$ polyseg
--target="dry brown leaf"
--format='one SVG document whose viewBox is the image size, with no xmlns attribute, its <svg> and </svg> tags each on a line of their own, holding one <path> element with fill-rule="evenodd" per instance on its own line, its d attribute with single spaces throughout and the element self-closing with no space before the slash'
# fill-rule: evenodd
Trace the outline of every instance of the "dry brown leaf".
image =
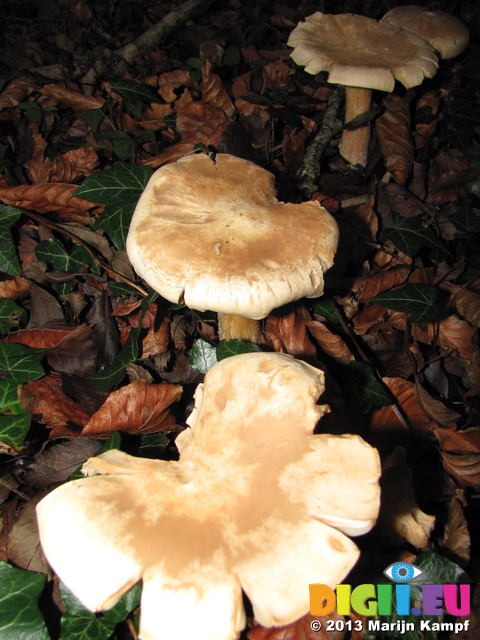
<svg viewBox="0 0 480 640">
<path fill-rule="evenodd" d="M 472 427 L 459 431 L 454 428 L 438 428 L 434 429 L 434 433 L 439 443 L 441 449 L 443 461 L 443 466 L 448 473 L 453 476 L 460 486 L 465 487 L 472 487 L 479 491 L 480 487 L 480 427 Z"/>
<path fill-rule="evenodd" d="M 86 460 L 93 456 L 97 452 L 101 445 L 98 440 L 94 440 L 85 438 L 74 438 L 73 440 L 65 442 L 59 444 L 53 443 L 46 447 L 33 463 L 32 463 L 25 468 L 25 473 L 23 480 L 25 484 L 40 489 L 47 489 L 50 485 L 63 482 L 69 479 L 73 472 L 77 471 Z"/>
<path fill-rule="evenodd" d="M 56 183 L 49 184 L 24 185 L 13 187 L 0 188 L 0 198 L 5 204 L 36 211 L 40 213 L 50 213 L 55 210 L 61 217 L 77 221 L 84 224 L 89 224 L 90 216 L 86 213 L 95 207 L 98 212 L 104 208 L 85 200 L 76 198 L 74 194 L 79 185 Z"/>
<path fill-rule="evenodd" d="M 40 90 L 42 94 L 52 99 L 55 104 L 60 103 L 64 104 L 76 111 L 81 111 L 89 109 L 99 109 L 104 105 L 105 101 L 103 98 L 97 98 L 93 96 L 85 95 L 79 92 L 68 89 L 57 84 L 47 84 Z"/>
<path fill-rule="evenodd" d="M 236 77 L 233 81 L 231 90 L 235 100 L 235 106 L 240 115 L 247 117 L 253 113 L 257 105 L 248 102 L 242 98 L 252 93 L 251 85 L 252 73 L 251 71 L 248 72 Z"/>
<path fill-rule="evenodd" d="M 6 280 L 0 282 L 0 298 L 10 298 L 14 300 L 20 299 L 24 297 L 28 294 L 30 287 L 30 283 L 25 279 L 20 276 L 16 276 L 14 279 Z"/>
<path fill-rule="evenodd" d="M 461 289 L 454 297 L 455 304 L 458 311 L 471 325 L 477 328 L 480 328 L 480 294 L 468 289 Z"/>
<path fill-rule="evenodd" d="M 21 77 L 13 80 L 8 84 L 0 94 L 0 110 L 6 108 L 11 108 L 16 106 L 26 98 L 35 88 L 35 83 L 31 78 Z"/>
<path fill-rule="evenodd" d="M 284 311 L 283 315 L 279 312 L 274 312 L 269 315 L 265 323 L 263 332 L 266 343 L 270 345 L 278 352 L 288 353 L 295 356 L 316 355 L 316 349 L 309 337 L 306 327 L 305 322 L 296 316 L 295 311 Z"/>
<path fill-rule="evenodd" d="M 462 566 L 466 566 L 470 560 L 470 553 L 471 541 L 467 523 L 462 505 L 465 505 L 465 498 L 462 490 L 457 489 L 450 503 L 447 522 L 446 522 L 442 539 L 440 544 L 443 549 L 448 551 L 450 556 L 453 555 L 456 562 Z"/>
<path fill-rule="evenodd" d="M 413 135 L 416 149 L 421 150 L 425 145 L 426 139 L 431 138 L 435 131 L 439 121 L 439 119 L 435 117 L 429 122 L 417 122 L 415 125 L 415 130 Z M 421 109 L 429 109 L 431 116 L 437 116 L 441 99 L 439 90 L 433 90 L 425 93 L 417 102 L 415 107 L 417 111 Z"/>
<path fill-rule="evenodd" d="M 192 87 L 192 82 L 188 70 L 175 70 L 161 74 L 158 78 L 155 75 L 154 80 L 156 81 L 155 86 L 153 83 L 147 82 L 150 86 L 155 88 L 164 100 L 168 103 L 172 103 L 176 101 L 178 96 L 175 90 L 183 86 L 188 87 Z"/>
<path fill-rule="evenodd" d="M 74 182 L 81 178 L 92 174 L 98 167 L 99 160 L 96 152 L 90 147 L 73 149 L 53 160 L 41 158 L 36 158 L 36 164 L 30 161 L 24 164 L 29 170 L 32 182 L 37 183 L 63 183 Z"/>
<path fill-rule="evenodd" d="M 312 616 L 308 614 L 304 616 L 295 622 L 285 626 L 268 628 L 258 625 L 248 632 L 247 636 L 248 640 L 343 640 L 346 635 L 347 631 L 327 631 L 327 622 L 330 621 L 336 622 L 338 620 L 344 621 L 346 619 L 335 612 L 327 616 Z M 312 630 L 312 621 L 318 621 L 321 625 L 321 629 L 317 631 Z M 350 636 L 352 640 L 359 640 L 362 636 L 355 632 Z"/>
<path fill-rule="evenodd" d="M 295 72 L 292 66 L 283 60 L 276 60 L 265 65 L 262 70 L 263 85 L 261 92 L 264 93 L 273 88 L 281 88 L 286 91 L 290 92 L 295 89 L 295 84 L 293 84 L 291 79 Z"/>
<path fill-rule="evenodd" d="M 435 278 L 432 270 L 428 269 L 417 269 L 413 271 L 410 266 L 404 265 L 397 265 L 389 269 L 386 269 L 366 275 L 355 278 L 352 285 L 352 291 L 360 301 L 366 301 L 378 294 L 383 292 L 405 284 L 407 281 L 416 283 L 433 284 Z"/>
<path fill-rule="evenodd" d="M 147 335 L 142 342 L 142 357 L 143 359 L 163 353 L 167 352 L 170 341 L 170 334 L 169 330 L 170 324 L 170 318 L 165 315 L 159 328 L 155 331 L 153 325 L 149 330 Z"/>
<path fill-rule="evenodd" d="M 7 539 L 7 547 L 8 559 L 20 568 L 31 571 L 44 573 L 50 575 L 51 571 L 40 546 L 36 516 L 36 504 L 46 495 L 42 493 L 33 497 L 23 505 L 18 518 L 9 533 Z"/>
<path fill-rule="evenodd" d="M 471 360 L 473 355 L 473 347 L 472 340 L 476 333 L 476 329 L 467 322 L 462 320 L 456 316 L 452 315 L 437 323 L 419 324 L 412 325 L 411 332 L 414 339 L 427 344 L 437 344 L 442 347 L 452 350 L 457 353 L 460 358 Z"/>
<path fill-rule="evenodd" d="M 314 338 L 324 352 L 331 357 L 340 363 L 346 365 L 355 358 L 344 341 L 342 337 L 331 332 L 322 322 L 316 321 L 304 321 L 305 324 L 309 332 Z"/>
<path fill-rule="evenodd" d="M 98 438 L 107 438 L 115 431 L 137 434 L 155 433 L 161 431 L 174 431 L 176 427 L 175 420 L 169 409 L 171 404 L 179 400 L 183 387 L 165 382 L 158 384 L 147 384 L 142 380 L 137 380 L 111 393 L 103 405 L 92 417 L 82 431 L 82 436 L 90 436 Z"/>
<path fill-rule="evenodd" d="M 419 405 L 424 410 L 425 414 L 434 420 L 440 425 L 445 427 L 457 422 L 461 418 L 460 414 L 444 405 L 441 401 L 437 400 L 431 396 L 425 388 L 416 379 L 414 385 L 416 399 Z"/>
<path fill-rule="evenodd" d="M 418 404 L 415 398 L 414 384 L 402 378 L 393 378 L 383 377 L 383 381 L 391 391 L 412 429 L 414 437 L 429 437 L 430 432 L 438 426 L 427 416 Z M 373 411 L 370 418 L 370 428 L 381 440 L 381 446 L 387 450 L 398 444 L 407 444 L 412 443 L 393 406 L 386 406 Z"/>
<path fill-rule="evenodd" d="M 202 69 L 202 80 L 201 85 L 202 97 L 202 101 L 209 105 L 217 108 L 224 112 L 227 117 L 232 117 L 235 112 L 235 108 L 222 83 L 218 75 L 214 74 L 212 71 L 210 62 L 207 60 Z"/>
<path fill-rule="evenodd" d="M 385 112 L 376 120 L 376 132 L 385 162 L 386 168 L 399 183 L 405 183 L 411 172 L 413 161 L 413 143 L 410 136 L 410 120 L 409 105 L 406 100 L 397 95 L 393 94 L 385 97 L 383 101 L 386 108 Z"/>
<path fill-rule="evenodd" d="M 454 154 L 444 150 L 440 150 L 430 163 L 428 175 L 428 192 L 426 201 L 434 206 L 439 207 L 452 202 L 456 202 L 462 194 L 462 185 L 468 182 L 479 179 L 480 171 L 472 168 L 469 160 L 465 157 Z"/>
<path fill-rule="evenodd" d="M 63 375 L 53 372 L 37 380 L 19 386 L 18 397 L 25 411 L 32 414 L 35 420 L 43 424 L 49 429 L 53 430 L 53 435 L 78 435 L 82 427 L 87 424 L 91 417 L 78 402 L 66 396 L 63 390 Z"/>
</svg>

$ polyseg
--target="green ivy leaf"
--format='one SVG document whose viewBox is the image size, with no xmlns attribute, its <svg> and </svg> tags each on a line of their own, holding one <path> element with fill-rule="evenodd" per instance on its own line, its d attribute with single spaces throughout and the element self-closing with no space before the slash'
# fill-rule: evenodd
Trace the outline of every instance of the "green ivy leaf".
<svg viewBox="0 0 480 640">
<path fill-rule="evenodd" d="M 152 458 L 160 458 L 165 452 L 165 450 L 169 443 L 169 439 L 162 433 L 152 433 L 150 434 L 146 434 L 141 437 L 141 442 L 138 451 L 141 457 Z"/>
<path fill-rule="evenodd" d="M 105 115 L 101 109 L 87 109 L 80 112 L 79 116 L 85 120 L 87 124 L 91 129 L 93 133 L 97 132 L 100 125 L 105 116 Z"/>
<path fill-rule="evenodd" d="M 7 640 L 13 639 L 24 640 L 49 640 L 49 635 L 42 615 L 38 605 L 38 600 L 46 583 L 46 575 L 22 570 L 14 567 L 5 562 L 0 561 L 0 638 Z"/>
<path fill-rule="evenodd" d="M 135 140 L 131 138 L 128 134 L 123 131 L 110 131 L 102 134 L 103 138 L 111 141 L 113 145 L 115 154 L 123 161 L 132 160 L 134 157 L 137 147 Z"/>
<path fill-rule="evenodd" d="M 239 339 L 228 340 L 222 340 L 220 341 L 216 350 L 216 357 L 218 362 L 228 357 L 244 353 L 255 352 L 261 351 L 257 344 L 245 342 Z"/>
<path fill-rule="evenodd" d="M 347 370 L 347 388 L 350 394 L 356 398 L 365 414 L 373 407 L 378 407 L 387 406 L 392 404 L 392 399 L 387 389 L 382 382 L 378 380 L 371 366 L 365 363 L 353 361 L 349 363 Z"/>
<path fill-rule="evenodd" d="M 474 180 L 476 181 L 469 182 L 464 185 L 465 186 L 465 190 L 467 194 L 472 195 L 478 198 L 480 198 L 480 180 Z"/>
<path fill-rule="evenodd" d="M 94 230 L 103 230 L 113 243 L 119 250 L 124 250 L 127 235 L 132 216 L 135 208 L 135 202 L 124 206 L 118 205 L 106 205 L 102 214 L 98 217 L 93 226 Z"/>
<path fill-rule="evenodd" d="M 111 168 L 87 177 L 82 184 L 75 192 L 75 197 L 87 199 L 91 202 L 104 204 L 125 206 L 127 204 L 135 204 L 143 191 L 153 171 L 150 167 L 118 162 Z"/>
<path fill-rule="evenodd" d="M 334 304 L 331 298 L 325 297 L 327 298 L 321 298 L 312 305 L 314 313 L 321 316 L 325 317 L 330 323 L 335 324 L 339 324 L 340 322 L 339 318 L 335 310 Z"/>
<path fill-rule="evenodd" d="M 146 85 L 127 79 L 121 79 L 112 84 L 112 89 L 126 101 L 134 105 L 138 102 L 147 104 L 153 102 L 163 102 L 161 97 Z"/>
<path fill-rule="evenodd" d="M 0 270 L 10 275 L 14 276 L 20 274 L 21 270 L 11 232 L 12 227 L 21 215 L 21 211 L 14 207 L 0 204 Z"/>
<path fill-rule="evenodd" d="M 216 348 L 204 340 L 198 338 L 192 349 L 190 357 L 190 365 L 199 372 L 203 374 L 207 373 L 209 369 L 217 363 Z"/>
<path fill-rule="evenodd" d="M 384 292 L 371 298 L 370 302 L 386 307 L 395 311 L 402 311 L 409 314 L 411 322 L 415 323 L 428 322 L 434 321 L 438 318 L 440 310 L 436 304 L 438 294 L 437 289 L 431 286 L 423 284 L 407 283 L 405 286 L 398 290 Z"/>
<path fill-rule="evenodd" d="M 74 617 L 67 615 L 63 615 L 61 619 L 60 635 L 59 640 L 108 640 L 111 636 L 116 625 L 108 620 L 103 616 L 98 617 L 91 613 L 87 614 L 89 615 Z"/>
<path fill-rule="evenodd" d="M 392 212 L 392 216 L 394 224 L 394 228 L 390 228 L 384 229 L 383 234 L 386 239 L 391 241 L 399 251 L 409 256 L 413 256 L 423 247 L 428 247 L 435 248 L 445 253 L 449 253 L 442 241 L 436 235 L 431 229 L 424 227 L 420 218 L 406 218 Z"/>
<path fill-rule="evenodd" d="M 0 369 L 7 372 L 6 378 L 17 384 L 21 384 L 27 382 L 38 379 L 44 375 L 44 371 L 41 362 L 43 355 L 43 350 L 33 349 L 23 345 L 12 343 L 0 343 Z"/>
<path fill-rule="evenodd" d="M 455 213 L 449 216 L 449 219 L 452 223 L 459 231 L 467 233 L 476 233 L 480 232 L 480 217 L 475 212 L 473 208 L 466 202 L 462 202 L 458 207 Z"/>
<path fill-rule="evenodd" d="M 24 110 L 27 117 L 30 122 L 38 122 L 41 120 L 43 113 L 41 107 L 35 102 L 30 102 L 26 102 L 18 103 L 17 108 Z"/>
<path fill-rule="evenodd" d="M 20 322 L 26 321 L 27 314 L 25 310 L 17 305 L 11 298 L 0 298 L 0 334 L 6 334 L 12 328 L 18 327 Z"/>
<path fill-rule="evenodd" d="M 18 384 L 8 377 L 0 381 L 0 412 L 8 412 L 16 415 L 25 413 L 21 404 L 18 398 Z"/>
<path fill-rule="evenodd" d="M 24 440 L 27 434 L 31 424 L 31 415 L 23 413 L 18 415 L 0 415 L 0 452 L 14 455 L 22 449 Z"/>
<path fill-rule="evenodd" d="M 61 241 L 55 238 L 52 238 L 41 242 L 35 247 L 35 254 L 38 259 L 51 265 L 57 271 L 74 272 L 78 271 L 83 264 L 88 264 L 90 259 L 89 255 L 85 248 L 79 244 L 74 245 L 69 253 Z"/>
</svg>

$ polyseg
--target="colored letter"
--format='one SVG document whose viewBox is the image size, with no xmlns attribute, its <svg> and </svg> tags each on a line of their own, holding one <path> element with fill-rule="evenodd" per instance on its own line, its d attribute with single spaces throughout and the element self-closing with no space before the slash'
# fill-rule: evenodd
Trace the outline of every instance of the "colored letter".
<svg viewBox="0 0 480 640">
<path fill-rule="evenodd" d="M 458 585 L 454 584 L 444 584 L 444 593 L 445 607 L 450 614 L 456 616 L 466 616 L 470 614 L 470 584 L 464 584 Z M 460 586 L 460 606 L 458 606 L 458 586 Z"/>
<path fill-rule="evenodd" d="M 392 584 L 378 584 L 377 587 L 378 614 L 378 615 L 383 616 L 390 616 L 392 612 Z"/>
<path fill-rule="evenodd" d="M 310 614 L 316 616 L 322 616 L 330 614 L 335 610 L 336 602 L 336 598 L 335 593 L 331 587 L 323 584 L 309 584 L 310 598 Z"/>
<path fill-rule="evenodd" d="M 442 609 L 443 601 L 443 585 L 435 584 L 425 584 L 422 586 L 423 598 L 423 613 L 427 616 L 435 616 L 443 614 L 443 607 Z"/>
<path fill-rule="evenodd" d="M 350 616 L 350 608 L 351 586 L 349 585 L 343 584 L 341 585 L 336 585 L 337 611 L 338 615 Z"/>
<path fill-rule="evenodd" d="M 410 584 L 395 584 L 396 598 L 396 607 L 398 615 L 410 615 Z"/>
<path fill-rule="evenodd" d="M 361 615 L 372 616 L 376 616 L 377 612 L 377 603 L 375 599 L 376 593 L 374 584 L 363 584 L 356 587 L 353 591 L 351 597 L 351 605 L 356 612 Z M 337 593 L 338 591 L 338 585 L 337 587 Z"/>
</svg>

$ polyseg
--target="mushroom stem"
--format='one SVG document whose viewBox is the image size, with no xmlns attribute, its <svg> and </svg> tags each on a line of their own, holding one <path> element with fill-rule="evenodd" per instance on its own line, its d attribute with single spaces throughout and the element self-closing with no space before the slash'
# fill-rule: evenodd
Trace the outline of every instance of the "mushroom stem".
<svg viewBox="0 0 480 640">
<path fill-rule="evenodd" d="M 370 126 L 368 122 L 354 129 L 344 129 L 340 146 L 340 152 L 342 156 L 347 162 L 353 166 L 358 165 L 365 167 L 367 163 L 368 153 L 368 148 L 370 137 Z M 347 86 L 345 89 L 345 125 L 361 114 L 370 110 L 371 106 L 372 90 L 364 88 L 352 87 Z"/>
<path fill-rule="evenodd" d="M 259 342 L 261 333 L 260 328 L 260 322 L 243 316 L 231 314 L 218 313 L 218 331 L 220 340 L 228 340 L 239 339 L 256 344 Z"/>
</svg>

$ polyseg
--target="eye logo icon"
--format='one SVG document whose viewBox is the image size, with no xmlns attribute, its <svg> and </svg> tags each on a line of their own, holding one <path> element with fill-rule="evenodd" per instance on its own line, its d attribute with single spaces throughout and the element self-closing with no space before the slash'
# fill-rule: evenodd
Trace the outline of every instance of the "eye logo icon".
<svg viewBox="0 0 480 640">
<path fill-rule="evenodd" d="M 418 576 L 423 572 L 419 568 L 414 565 L 408 563 L 402 562 L 395 562 L 385 569 L 384 574 L 391 580 L 398 583 L 407 583 Z"/>
</svg>

